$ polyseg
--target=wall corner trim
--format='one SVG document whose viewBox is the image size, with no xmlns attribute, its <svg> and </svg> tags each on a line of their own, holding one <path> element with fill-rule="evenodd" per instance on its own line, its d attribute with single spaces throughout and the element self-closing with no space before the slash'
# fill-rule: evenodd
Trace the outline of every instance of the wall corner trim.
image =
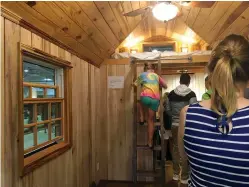
<svg viewBox="0 0 249 187">
<path fill-rule="evenodd" d="M 2 16 L 7 19 L 14 22 L 15 23 L 20 24 L 20 20 L 21 20 L 23 19 L 11 11 L 1 5 L 1 16 Z"/>
</svg>

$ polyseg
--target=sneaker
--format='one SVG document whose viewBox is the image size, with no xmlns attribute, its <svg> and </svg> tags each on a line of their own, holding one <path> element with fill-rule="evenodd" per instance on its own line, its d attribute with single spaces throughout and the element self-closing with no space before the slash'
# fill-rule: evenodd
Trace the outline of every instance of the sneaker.
<svg viewBox="0 0 249 187">
<path fill-rule="evenodd" d="M 181 180 L 181 184 L 188 184 L 189 179 L 185 179 L 187 180 Z"/>
<path fill-rule="evenodd" d="M 179 175 L 175 174 L 173 176 L 173 180 L 178 181 L 179 179 Z"/>
</svg>

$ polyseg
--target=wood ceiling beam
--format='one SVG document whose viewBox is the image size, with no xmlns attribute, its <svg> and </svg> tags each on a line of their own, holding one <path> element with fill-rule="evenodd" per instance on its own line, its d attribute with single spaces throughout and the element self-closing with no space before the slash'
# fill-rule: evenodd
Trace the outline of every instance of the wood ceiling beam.
<svg viewBox="0 0 249 187">
<path fill-rule="evenodd" d="M 123 8 L 122 14 L 132 11 L 133 11 L 132 8 L 131 3 L 128 1 L 124 1 L 122 2 L 118 2 L 121 4 L 122 10 Z M 130 30 L 129 29 L 130 33 L 134 30 L 136 22 L 134 17 L 125 16 L 126 19 L 128 23 Z"/>
<path fill-rule="evenodd" d="M 128 37 L 129 31 L 129 27 L 127 22 L 124 16 L 122 16 L 122 14 L 119 8 L 119 4 L 120 6 L 119 2 L 115 1 L 110 1 L 109 4 L 112 10 L 114 15 L 115 15 L 115 17 L 117 20 L 122 30 L 126 37 L 127 35 Z"/>
<path fill-rule="evenodd" d="M 11 19 L 13 12 L 19 16 L 19 19 L 16 19 L 18 24 L 23 27 L 42 37 L 51 42 L 59 46 L 86 61 L 94 65 L 99 65 L 102 61 L 102 59 L 92 53 L 89 49 L 82 45 L 74 38 L 63 31 L 58 29 L 56 25 L 50 21 L 33 9 L 28 6 L 28 5 L 24 3 L 14 2 L 2 2 L 1 7 L 1 12 L 4 17 L 5 15 L 7 19 Z"/>
<path fill-rule="evenodd" d="M 119 41 L 113 33 L 111 29 L 106 22 L 102 15 L 99 11 L 94 2 L 86 1 L 88 2 L 80 1 L 76 3 L 78 4 L 78 5 L 81 9 L 89 18 L 93 23 L 96 26 L 112 45 L 114 48 L 119 45 Z"/>
<path fill-rule="evenodd" d="M 133 11 L 139 9 L 140 8 L 140 4 L 139 1 L 130 1 L 131 5 Z M 134 17 L 136 25 L 141 21 L 142 17 L 142 15 L 137 15 L 139 16 Z"/>
<path fill-rule="evenodd" d="M 193 28 L 193 24 L 194 24 L 199 14 L 201 9 L 199 8 L 191 8 L 191 9 L 188 16 L 186 21 L 186 25 L 187 25 L 191 28 Z"/>
<path fill-rule="evenodd" d="M 66 15 L 64 11 L 59 8 L 54 2 L 42 2 L 40 1 L 35 3 L 37 4 L 31 8 L 33 9 L 58 26 L 58 28 L 59 28 L 73 37 L 80 43 L 83 45 L 93 53 L 103 59 L 107 57 L 107 53 L 103 50 L 101 46 L 94 42 L 91 35 L 89 35 L 76 24 Z M 23 2 L 21 3 L 25 4 L 27 3 Z"/>
<path fill-rule="evenodd" d="M 249 2 L 217 2 L 210 8 L 191 8 L 183 7 L 182 11 L 183 15 L 182 20 L 184 20 L 188 27 L 189 27 L 205 41 L 213 46 L 215 45 L 226 36 L 233 33 L 236 34 L 243 34 L 248 31 L 245 31 L 248 24 L 248 18 L 249 12 L 248 8 L 249 6 Z"/>
<path fill-rule="evenodd" d="M 98 10 L 101 14 L 103 18 L 106 22 L 107 24 L 110 28 L 112 32 L 116 37 L 118 39 L 119 43 L 125 39 L 126 37 L 125 33 L 122 30 L 111 8 L 108 2 L 104 1 L 95 1 L 94 3 Z"/>
<path fill-rule="evenodd" d="M 206 20 L 204 25 L 199 29 L 198 28 L 199 36 L 202 37 L 207 43 L 206 36 L 209 35 L 209 34 L 211 30 L 219 21 L 226 12 L 230 6 L 231 6 L 233 2 L 223 2 L 221 1 L 217 3 L 213 9 L 211 14 L 209 16 L 207 20 Z"/>
<path fill-rule="evenodd" d="M 231 34 L 242 34 L 243 29 L 246 28 L 249 22 L 249 3 L 248 1 L 247 9 L 232 23 L 222 34 L 217 37 L 216 41 L 220 41 L 224 39 L 227 36 Z M 214 41 L 212 44 L 213 45 Z"/>
<path fill-rule="evenodd" d="M 76 2 L 69 2 L 55 1 L 55 3 L 58 7 L 58 8 L 62 9 L 69 18 L 78 25 L 85 31 L 88 36 L 90 36 L 93 41 L 102 48 L 103 48 L 110 56 L 115 49 L 115 48 L 108 40 L 102 32 L 96 26 L 85 13 Z"/>
<path fill-rule="evenodd" d="M 216 24 L 214 28 L 212 30 L 207 37 L 206 36 L 208 42 L 211 43 L 217 39 L 225 30 L 227 30 L 230 25 L 247 9 L 249 2 L 233 2 L 233 3 L 229 8 L 228 10 L 222 18 L 220 19 L 219 24 Z"/>
<path fill-rule="evenodd" d="M 201 8 L 195 20 L 191 29 L 193 29 L 193 31 L 195 31 L 198 35 L 200 34 L 199 31 L 201 29 L 208 19 L 210 15 L 213 11 L 214 8 L 218 2 L 214 2 L 216 3 L 210 8 Z"/>
</svg>

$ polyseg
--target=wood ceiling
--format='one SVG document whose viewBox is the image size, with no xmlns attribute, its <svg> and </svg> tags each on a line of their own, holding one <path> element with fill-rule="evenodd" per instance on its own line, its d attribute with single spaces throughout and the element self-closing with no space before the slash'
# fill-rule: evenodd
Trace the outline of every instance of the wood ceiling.
<svg viewBox="0 0 249 187">
<path fill-rule="evenodd" d="M 155 20 L 152 15 L 146 15 L 134 17 L 125 17 L 121 14 L 156 3 L 155 2 L 135 1 L 119 1 L 106 2 L 102 1 L 90 2 L 85 2 L 81 1 L 77 2 L 62 2 L 58 1 L 48 2 L 43 2 L 37 1 L 35 5 L 24 3 L 26 2 L 2 2 L 2 6 L 17 14 L 26 22 L 34 26 L 41 31 L 60 42 L 64 44 L 67 48 L 72 50 L 82 58 L 95 64 L 100 65 L 104 59 L 109 57 L 128 35 L 134 31 L 134 35 L 144 35 L 145 39 L 155 36 L 165 36 L 170 38 L 176 33 L 183 36 L 190 27 L 197 35 L 193 36 L 197 40 L 202 39 L 208 43 L 214 45 L 230 33 L 242 34 L 247 37 L 249 33 L 249 2 L 217 2 L 210 8 L 203 8 L 179 7 L 182 13 L 182 16 L 166 23 Z"/>
<path fill-rule="evenodd" d="M 85 2 L 81 1 L 77 2 L 61 2 L 57 1 L 49 2 L 45 2 L 37 1 L 35 5 L 29 5 L 25 2 L 2 2 L 2 6 L 14 12 L 24 20 L 50 36 L 61 42 L 73 50 L 86 60 L 98 65 L 106 58 L 107 58 L 114 52 L 116 48 L 136 26 L 141 21 L 141 16 L 134 18 L 126 18 L 122 16 L 122 13 L 131 11 L 141 7 L 139 2 L 99 2 Z"/>
<path fill-rule="evenodd" d="M 214 45 L 225 37 L 230 34 L 239 34 L 243 35 L 248 38 L 249 32 L 249 1 L 243 1 L 245 2 L 237 1 L 221 1 L 215 3 L 212 7 L 207 9 L 201 8 L 197 8 L 183 7 L 183 21 L 196 33 L 204 40 L 209 44 Z"/>
<path fill-rule="evenodd" d="M 210 8 L 195 8 L 180 6 L 178 6 L 182 14 L 182 16 L 170 21 L 164 23 L 155 19 L 151 13 L 144 19 L 141 22 L 138 26 L 132 33 L 134 37 L 143 36 L 145 40 L 149 38 L 155 38 L 155 36 L 163 36 L 166 38 L 171 38 L 175 35 L 186 36 L 189 31 L 193 31 L 192 39 L 198 42 L 202 45 L 206 43 L 211 44 L 209 45 L 214 46 L 226 36 L 230 34 L 240 34 L 248 38 L 249 38 L 249 1 L 243 1 L 245 2 L 237 1 L 217 2 Z"/>
<path fill-rule="evenodd" d="M 152 12 L 145 17 L 145 18 L 141 20 L 140 24 L 134 29 L 132 33 L 131 32 L 132 37 L 137 38 L 141 37 L 145 39 L 143 41 L 147 42 L 148 41 L 159 42 L 160 40 L 164 41 L 169 40 L 181 40 L 178 38 L 182 37 L 186 37 L 187 33 L 191 34 L 191 40 L 193 40 L 195 44 L 196 43 L 203 41 L 202 40 L 199 36 L 188 27 L 184 21 L 182 21 L 182 17 L 179 17 L 175 19 L 169 21 L 165 23 L 158 20 L 153 17 Z M 120 47 L 124 46 L 127 42 L 128 38 L 126 38 L 126 39 L 120 46 Z"/>
</svg>

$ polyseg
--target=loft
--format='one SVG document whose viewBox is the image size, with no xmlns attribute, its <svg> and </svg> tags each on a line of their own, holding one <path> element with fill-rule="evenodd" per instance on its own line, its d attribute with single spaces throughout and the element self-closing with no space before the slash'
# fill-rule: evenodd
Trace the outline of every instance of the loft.
<svg viewBox="0 0 249 187">
<path fill-rule="evenodd" d="M 160 96 L 175 89 L 179 84 L 180 76 L 187 73 L 191 78 L 190 87 L 195 93 L 198 101 L 202 101 L 202 95 L 206 92 L 205 79 L 208 73 L 207 66 L 211 59 L 211 51 L 226 37 L 231 34 L 241 35 L 245 38 L 249 39 L 249 4 L 245 1 L 228 2 L 218 1 L 207 2 L 187 1 L 166 2 L 146 1 L 74 1 L 67 2 L 55 1 L 36 1 L 20 2 L 2 1 L 1 6 L 1 60 L 0 83 L 1 90 L 0 111 L 0 147 L 1 187 L 108 187 L 131 186 L 135 184 L 143 186 L 150 185 L 154 187 L 156 182 L 161 186 L 172 187 L 180 185 L 180 181 L 172 183 L 173 173 L 172 155 L 164 152 L 169 152 L 160 141 L 162 124 L 162 113 L 157 112 L 157 121 L 155 125 L 155 143 L 154 151 L 145 146 L 148 139 L 147 135 L 148 123 L 143 126 L 138 124 L 140 119 L 139 104 L 141 88 L 135 88 L 133 84 L 136 79 L 144 70 L 144 63 L 154 64 L 158 67 L 155 71 L 166 81 L 168 88 L 161 90 Z M 166 8 L 173 7 L 179 11 L 164 15 Z M 160 6 L 164 7 L 162 12 L 163 18 L 157 14 L 160 10 Z M 248 87 L 245 91 L 247 98 L 249 94 Z M 161 168 L 159 173 L 154 171 Z"/>
</svg>

